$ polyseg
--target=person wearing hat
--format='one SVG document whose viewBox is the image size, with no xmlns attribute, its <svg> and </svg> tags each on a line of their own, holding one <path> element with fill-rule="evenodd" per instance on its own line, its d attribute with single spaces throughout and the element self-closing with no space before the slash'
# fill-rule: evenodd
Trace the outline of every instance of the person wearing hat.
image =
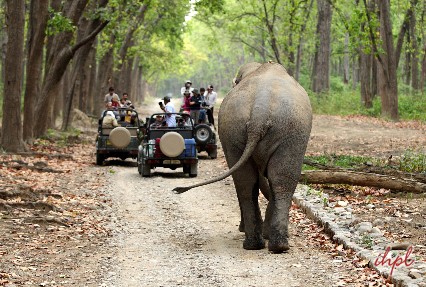
<svg viewBox="0 0 426 287">
<path fill-rule="evenodd" d="M 155 122 L 150 125 L 150 129 L 155 129 L 163 127 L 163 122 L 164 124 L 163 117 L 162 115 L 156 115 Z"/>
<path fill-rule="evenodd" d="M 203 101 L 203 97 L 200 94 L 197 89 L 195 89 L 192 91 L 193 95 L 190 99 L 190 116 L 195 124 L 198 124 L 199 122 L 200 113 L 201 105 Z"/>
<path fill-rule="evenodd" d="M 188 79 L 185 83 L 184 87 L 181 88 L 181 95 L 183 96 L 185 91 L 189 91 L 191 94 L 194 89 L 192 86 L 192 82 L 189 80 Z M 191 95 L 192 97 L 192 94 Z"/>
<path fill-rule="evenodd" d="M 180 119 L 178 119 L 178 127 L 191 127 L 192 125 L 190 115 L 190 113 L 186 111 L 183 111 Z"/>
<path fill-rule="evenodd" d="M 163 98 L 164 104 L 164 106 L 162 102 L 160 102 L 160 108 L 166 113 L 165 118 L 167 126 L 168 127 L 175 127 L 176 125 L 176 115 L 172 113 L 175 113 L 175 109 L 171 101 L 170 97 L 166 96 Z"/>
</svg>

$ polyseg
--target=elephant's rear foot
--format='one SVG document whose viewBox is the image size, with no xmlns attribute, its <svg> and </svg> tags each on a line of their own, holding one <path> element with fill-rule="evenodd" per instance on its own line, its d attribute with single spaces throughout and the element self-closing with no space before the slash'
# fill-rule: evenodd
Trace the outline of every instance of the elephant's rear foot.
<svg viewBox="0 0 426 287">
<path fill-rule="evenodd" d="M 268 250 L 273 253 L 281 253 L 285 252 L 289 250 L 289 246 L 288 241 L 287 239 L 282 238 L 280 239 L 270 239 L 268 243 Z"/>
<path fill-rule="evenodd" d="M 265 248 L 265 243 L 262 237 L 260 236 L 254 236 L 252 237 L 246 237 L 246 238 L 243 243 L 243 248 L 247 250 L 259 250 Z"/>
</svg>

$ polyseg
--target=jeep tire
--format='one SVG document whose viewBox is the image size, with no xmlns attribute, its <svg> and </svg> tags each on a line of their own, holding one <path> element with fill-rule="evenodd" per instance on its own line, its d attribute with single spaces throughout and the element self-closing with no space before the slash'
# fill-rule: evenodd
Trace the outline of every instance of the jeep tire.
<svg viewBox="0 0 426 287">
<path fill-rule="evenodd" d="M 204 124 L 200 124 L 196 126 L 195 125 L 194 131 L 195 139 L 197 143 L 202 144 L 207 144 L 211 139 L 213 135 L 213 132 L 209 125 Z"/>
</svg>

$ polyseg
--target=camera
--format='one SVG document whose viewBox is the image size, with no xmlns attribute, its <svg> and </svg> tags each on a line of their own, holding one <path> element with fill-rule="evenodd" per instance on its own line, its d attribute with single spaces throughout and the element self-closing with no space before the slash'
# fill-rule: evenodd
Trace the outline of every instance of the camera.
<svg viewBox="0 0 426 287">
<path fill-rule="evenodd" d="M 178 123 L 183 123 L 184 121 L 181 117 L 179 120 L 178 118 Z"/>
<path fill-rule="evenodd" d="M 163 103 L 160 101 L 158 104 L 161 106 L 163 106 Z"/>
</svg>

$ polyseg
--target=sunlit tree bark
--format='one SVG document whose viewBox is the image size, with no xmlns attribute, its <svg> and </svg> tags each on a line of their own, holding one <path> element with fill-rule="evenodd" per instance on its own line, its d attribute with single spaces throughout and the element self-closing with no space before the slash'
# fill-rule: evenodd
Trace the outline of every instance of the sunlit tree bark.
<svg viewBox="0 0 426 287">
<path fill-rule="evenodd" d="M 312 77 L 312 90 L 317 93 L 324 92 L 329 90 L 329 76 L 330 64 L 331 44 L 330 46 L 332 12 L 330 3 L 325 0 L 317 0 L 318 12 L 318 17 L 316 33 L 317 40 L 316 45 L 313 68 Z"/>
</svg>

